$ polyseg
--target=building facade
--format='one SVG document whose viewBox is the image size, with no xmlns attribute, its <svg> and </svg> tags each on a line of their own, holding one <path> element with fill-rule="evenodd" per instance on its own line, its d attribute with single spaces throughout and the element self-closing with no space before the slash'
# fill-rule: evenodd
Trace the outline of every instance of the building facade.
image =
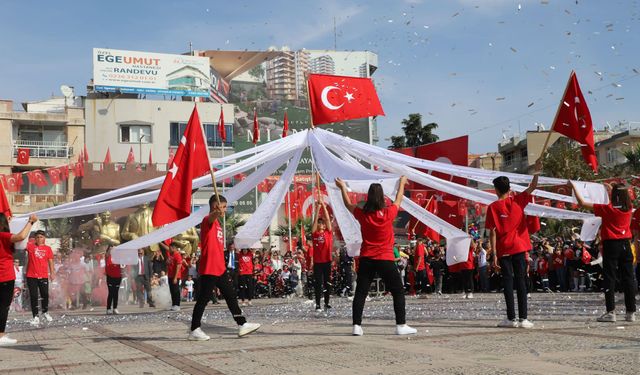
<svg viewBox="0 0 640 375">
<path fill-rule="evenodd" d="M 630 129 L 612 135 L 610 138 L 600 141 L 595 144 L 596 154 L 599 166 L 604 167 L 612 167 L 627 162 L 627 159 L 624 154 L 626 151 L 635 150 L 640 143 L 640 129 Z"/>
</svg>

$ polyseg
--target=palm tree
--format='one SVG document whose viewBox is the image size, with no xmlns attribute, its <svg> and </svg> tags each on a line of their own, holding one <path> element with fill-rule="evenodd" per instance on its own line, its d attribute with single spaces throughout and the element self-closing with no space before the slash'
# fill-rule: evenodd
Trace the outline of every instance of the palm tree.
<svg viewBox="0 0 640 375">
<path fill-rule="evenodd" d="M 301 226 L 304 226 L 305 236 L 308 239 L 311 234 L 312 224 L 312 217 L 303 217 L 292 223 L 291 232 L 291 237 L 300 237 L 301 233 Z M 283 237 L 289 237 L 289 218 L 285 217 L 285 221 L 284 224 L 279 224 L 277 229 L 273 231 L 272 235 Z"/>
<path fill-rule="evenodd" d="M 238 231 L 238 228 L 246 224 L 246 220 L 240 218 L 238 215 L 234 214 L 228 215 L 225 212 L 225 234 L 227 239 L 234 238 Z"/>
<path fill-rule="evenodd" d="M 640 173 L 640 144 L 636 144 L 635 148 L 631 148 L 622 152 L 626 159 L 625 166 L 629 168 L 632 173 Z"/>
<path fill-rule="evenodd" d="M 45 222 L 45 227 L 46 227 L 50 237 L 56 238 L 60 238 L 60 246 L 59 251 L 64 255 L 68 255 L 71 250 L 71 239 L 72 223 L 70 218 L 60 218 L 56 219 L 47 219 Z"/>
</svg>

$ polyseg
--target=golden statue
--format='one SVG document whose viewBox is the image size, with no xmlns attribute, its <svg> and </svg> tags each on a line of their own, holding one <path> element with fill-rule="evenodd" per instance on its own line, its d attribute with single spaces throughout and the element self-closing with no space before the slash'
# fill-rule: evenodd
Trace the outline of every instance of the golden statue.
<svg viewBox="0 0 640 375">
<path fill-rule="evenodd" d="M 153 211 L 150 207 L 148 203 L 144 203 L 133 213 L 128 216 L 122 229 L 121 234 L 122 240 L 129 241 L 148 234 L 152 232 L 156 229 L 153 225 L 152 220 L 152 215 Z M 160 248 L 156 243 L 150 246 L 150 252 L 154 252 Z"/>
<path fill-rule="evenodd" d="M 120 226 L 115 221 L 111 220 L 111 212 L 106 211 L 94 219 L 95 226 L 93 231 L 98 233 L 99 245 L 95 252 L 100 253 L 104 253 L 109 245 L 116 246 L 121 243 L 120 236 Z"/>
<path fill-rule="evenodd" d="M 172 242 L 177 244 L 181 250 L 185 251 L 186 255 L 190 257 L 197 249 L 199 242 L 199 237 L 195 227 L 192 227 L 181 233 L 177 235 L 173 238 Z"/>
</svg>

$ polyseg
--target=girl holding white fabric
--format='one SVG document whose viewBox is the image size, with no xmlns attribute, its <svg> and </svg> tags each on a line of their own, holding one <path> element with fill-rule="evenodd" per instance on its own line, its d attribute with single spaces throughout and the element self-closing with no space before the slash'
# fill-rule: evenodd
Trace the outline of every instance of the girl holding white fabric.
<svg viewBox="0 0 640 375">
<path fill-rule="evenodd" d="M 381 185 L 377 183 L 371 184 L 366 202 L 363 208 L 358 207 L 350 201 L 345 183 L 340 178 L 336 179 L 336 186 L 341 189 L 344 204 L 360 224 L 363 243 L 361 247 L 357 277 L 357 285 L 353 302 L 353 336 L 359 336 L 364 335 L 361 326 L 362 314 L 370 285 L 376 273 L 381 277 L 392 295 L 393 299 L 396 322 L 396 334 L 401 335 L 416 334 L 417 330 L 407 325 L 405 318 L 405 300 L 403 283 L 395 263 L 393 248 L 394 241 L 393 224 L 404 195 L 404 187 L 407 181 L 407 177 L 401 176 L 395 200 L 391 206 L 386 207 L 384 193 Z"/>
</svg>

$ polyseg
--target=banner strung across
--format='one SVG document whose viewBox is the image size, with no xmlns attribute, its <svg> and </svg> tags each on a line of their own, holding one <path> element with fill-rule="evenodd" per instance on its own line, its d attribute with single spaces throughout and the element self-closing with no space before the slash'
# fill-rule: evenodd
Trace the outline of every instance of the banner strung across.
<svg viewBox="0 0 640 375">
<path fill-rule="evenodd" d="M 177 96 L 208 97 L 211 83 L 209 59 L 205 57 L 182 55 L 165 54 L 95 48 L 93 48 L 93 75 L 95 91 L 147 94 L 152 95 L 163 94 Z"/>
</svg>

